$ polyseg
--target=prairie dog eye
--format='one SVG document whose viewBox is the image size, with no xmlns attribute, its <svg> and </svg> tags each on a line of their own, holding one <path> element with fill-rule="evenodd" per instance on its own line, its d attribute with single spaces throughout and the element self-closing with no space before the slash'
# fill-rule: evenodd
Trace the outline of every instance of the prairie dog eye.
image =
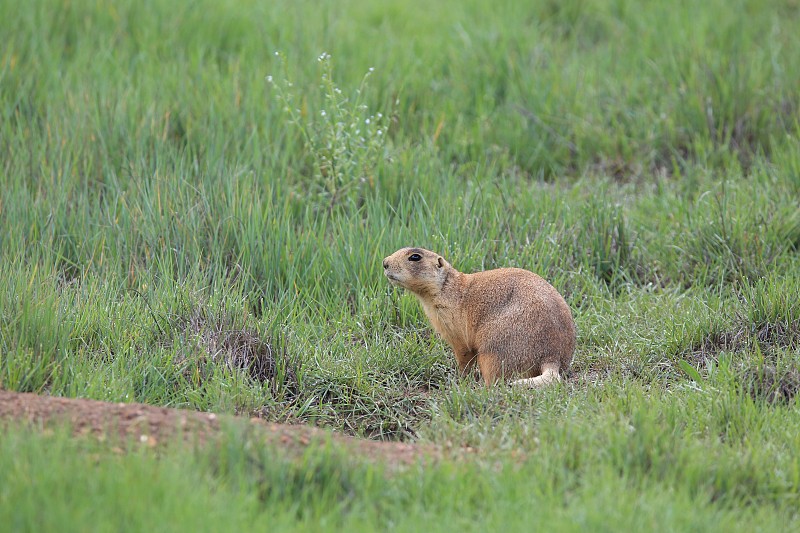
<svg viewBox="0 0 800 533">
<path fill-rule="evenodd" d="M 415 254 L 411 254 L 408 258 L 409 261 L 419 261 L 421 260 L 421 256 L 420 254 L 414 253 Z"/>
</svg>

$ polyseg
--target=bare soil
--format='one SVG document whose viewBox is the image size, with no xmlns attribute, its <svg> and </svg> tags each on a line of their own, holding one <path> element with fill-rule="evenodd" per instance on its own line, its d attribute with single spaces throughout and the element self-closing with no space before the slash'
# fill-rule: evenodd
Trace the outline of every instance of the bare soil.
<svg viewBox="0 0 800 533">
<path fill-rule="evenodd" d="M 214 439 L 222 430 L 221 421 L 245 425 L 266 445 L 278 446 L 292 455 L 298 455 L 310 445 L 330 442 L 367 461 L 387 463 L 390 467 L 414 464 L 424 459 L 437 457 L 440 452 L 436 447 L 396 442 L 380 442 L 350 437 L 308 426 L 274 424 L 262 420 L 131 403 L 111 403 L 91 400 L 56 397 L 0 390 L 0 432 L 4 422 L 28 423 L 34 427 L 46 428 L 67 424 L 75 435 L 92 436 L 104 441 L 118 437 L 121 443 L 131 441 L 154 447 L 181 438 L 188 442 L 205 443 Z"/>
</svg>

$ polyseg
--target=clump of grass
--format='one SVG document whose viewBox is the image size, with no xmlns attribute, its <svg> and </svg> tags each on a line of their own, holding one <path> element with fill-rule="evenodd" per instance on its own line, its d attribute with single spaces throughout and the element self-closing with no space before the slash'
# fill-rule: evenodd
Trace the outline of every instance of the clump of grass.
<svg viewBox="0 0 800 533">
<path fill-rule="evenodd" d="M 739 352 L 749 346 L 750 340 L 747 330 L 741 329 L 730 331 L 713 331 L 706 334 L 697 342 L 684 352 L 697 366 L 704 366 L 709 361 L 717 360 L 721 353 L 730 352 Z"/>
<path fill-rule="evenodd" d="M 66 311 L 58 292 L 59 277 L 53 268 L 43 272 L 36 268 L 28 271 L 24 262 L 10 260 L 0 266 L 0 280 L 4 281 L 0 287 L 0 388 L 30 392 L 41 392 L 53 384 L 68 343 L 68 327 L 65 323 Z"/>
<path fill-rule="evenodd" d="M 676 240 L 681 252 L 680 259 L 685 266 L 682 276 L 687 284 L 698 284 L 719 288 L 733 284 L 748 284 L 763 277 L 776 268 L 785 268 L 787 253 L 795 249 L 797 240 L 800 236 L 800 220 L 797 213 L 797 205 L 791 199 L 776 194 L 768 188 L 734 182 L 725 182 L 701 194 L 692 209 L 687 212 L 687 225 Z M 763 212 L 753 206 L 764 206 L 765 211 L 768 204 L 770 212 Z"/>
<path fill-rule="evenodd" d="M 329 377 L 321 380 L 318 376 L 304 380 L 300 396 L 295 400 L 295 404 L 303 407 L 294 411 L 293 420 L 302 420 L 323 426 L 338 428 L 348 434 L 377 440 L 394 441 L 409 441 L 417 438 L 420 425 L 428 421 L 431 416 L 429 403 L 431 394 L 425 385 L 416 383 L 402 375 L 381 377 L 373 373 L 368 377 L 370 384 L 366 386 L 355 384 L 353 379 Z M 259 413 L 271 417 L 269 406 Z"/>
<path fill-rule="evenodd" d="M 312 163 L 307 175 L 302 178 L 302 186 L 325 203 L 330 210 L 339 205 L 359 206 L 363 203 L 365 190 L 374 189 L 376 182 L 375 176 L 386 157 L 386 118 L 382 112 L 370 113 L 364 97 L 368 80 L 375 69 L 371 67 L 363 77 L 359 86 L 352 95 L 347 95 L 338 87 L 333 78 L 333 65 L 331 55 L 324 52 L 317 58 L 321 68 L 319 89 L 322 93 L 322 102 L 319 109 L 313 107 L 315 97 L 298 93 L 295 84 L 291 81 L 283 55 L 276 52 L 283 75 L 279 78 L 269 75 L 267 79 L 290 124 L 299 132 Z"/>
<path fill-rule="evenodd" d="M 793 272 L 785 276 L 771 276 L 757 281 L 753 284 L 744 286 L 741 291 L 740 297 L 743 301 L 744 307 L 739 314 L 739 321 L 748 326 L 751 334 L 758 343 L 770 347 L 782 347 L 793 349 L 800 347 L 800 302 L 797 297 L 800 292 L 800 278 L 797 273 Z"/>
<path fill-rule="evenodd" d="M 786 350 L 793 350 L 800 346 L 800 306 L 795 297 L 799 289 L 797 276 L 793 274 L 785 275 L 774 275 L 743 285 L 727 300 L 731 318 L 727 320 L 712 319 L 708 324 L 695 327 L 685 339 L 685 344 L 678 343 L 673 349 L 678 357 L 677 363 L 688 373 L 692 374 L 696 371 L 707 371 L 715 366 L 726 354 L 748 376 L 746 382 L 752 377 L 751 365 L 775 365 L 780 363 Z M 687 364 L 696 370 L 687 369 Z"/>
<path fill-rule="evenodd" d="M 181 348 L 173 361 L 176 366 L 183 369 L 184 375 L 198 386 L 208 377 L 215 365 L 220 365 L 232 372 L 240 371 L 256 382 L 269 385 L 274 398 L 293 398 L 298 392 L 298 370 L 288 354 L 284 339 L 279 335 L 275 334 L 265 337 L 247 327 L 237 326 L 232 318 L 222 311 L 214 313 L 205 306 L 199 305 L 187 316 L 174 319 L 174 326 L 180 337 Z"/>
<path fill-rule="evenodd" d="M 800 372 L 796 369 L 785 369 L 781 370 L 772 365 L 759 365 L 755 367 L 748 367 L 742 371 L 741 379 L 746 392 L 755 400 L 762 400 L 769 404 L 781 403 L 790 404 L 800 391 Z"/>
<path fill-rule="evenodd" d="M 631 234 L 621 207 L 617 205 L 610 205 L 597 201 L 591 201 L 583 210 L 579 224 L 581 229 L 575 236 L 574 247 L 578 261 L 586 264 L 593 275 L 599 280 L 612 287 L 616 287 L 623 283 L 636 280 L 638 276 L 635 243 L 635 236 Z"/>
</svg>

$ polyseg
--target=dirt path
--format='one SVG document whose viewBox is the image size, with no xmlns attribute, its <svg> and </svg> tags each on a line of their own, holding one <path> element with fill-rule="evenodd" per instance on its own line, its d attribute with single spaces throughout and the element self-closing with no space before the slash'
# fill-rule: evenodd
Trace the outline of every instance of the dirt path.
<svg viewBox="0 0 800 533">
<path fill-rule="evenodd" d="M 111 403 L 91 400 L 44 396 L 0 390 L 0 420 L 11 420 L 46 427 L 61 423 L 68 423 L 76 435 L 91 435 L 103 440 L 115 434 L 125 440 L 131 439 L 153 447 L 169 441 L 178 434 L 188 441 L 208 442 L 221 432 L 221 420 L 249 426 L 265 444 L 279 446 L 290 453 L 300 453 L 312 443 L 323 443 L 330 439 L 335 444 L 367 460 L 384 462 L 390 465 L 408 465 L 440 454 L 434 447 L 403 443 L 370 441 L 341 435 L 314 427 L 275 424 L 253 419 L 186 410 L 158 407 L 142 404 Z"/>
</svg>

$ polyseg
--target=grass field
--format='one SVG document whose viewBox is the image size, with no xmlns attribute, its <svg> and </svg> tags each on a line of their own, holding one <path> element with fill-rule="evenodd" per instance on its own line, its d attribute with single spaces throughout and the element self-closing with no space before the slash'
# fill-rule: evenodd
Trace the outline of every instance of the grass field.
<svg viewBox="0 0 800 533">
<path fill-rule="evenodd" d="M 0 439 L 0 521 L 16 530 L 209 529 L 355 529 L 532 530 L 795 530 L 800 527 L 800 145 L 800 5 L 796 0 L 656 3 L 619 0 L 394 2 L 282 0 L 34 0 L 0 5 L 0 389 L 260 416 L 272 421 L 313 424 L 368 438 L 478 449 L 470 461 L 454 458 L 392 474 L 331 449 L 313 449 L 298 463 L 231 431 L 212 449 L 114 452 L 112 446 L 10 426 Z M 538 272 L 562 292 L 574 311 L 579 343 L 570 375 L 557 387 L 535 392 L 484 387 L 457 376 L 449 348 L 434 336 L 414 297 L 391 288 L 382 275 L 381 258 L 409 243 L 437 250 L 462 272 L 514 265 Z"/>
</svg>

